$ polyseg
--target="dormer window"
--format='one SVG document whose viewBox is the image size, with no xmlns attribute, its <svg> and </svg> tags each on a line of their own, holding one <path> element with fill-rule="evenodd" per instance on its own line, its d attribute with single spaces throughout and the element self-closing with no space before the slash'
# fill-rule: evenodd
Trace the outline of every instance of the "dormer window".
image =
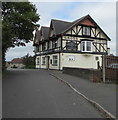
<svg viewBox="0 0 118 120">
<path fill-rule="evenodd" d="M 90 27 L 83 27 L 83 35 L 90 36 Z"/>
<path fill-rule="evenodd" d="M 92 41 L 81 41 L 81 51 L 84 52 L 92 52 Z"/>
<path fill-rule="evenodd" d="M 53 48 L 57 48 L 58 46 L 58 42 L 59 41 L 55 40 L 53 42 Z"/>
</svg>

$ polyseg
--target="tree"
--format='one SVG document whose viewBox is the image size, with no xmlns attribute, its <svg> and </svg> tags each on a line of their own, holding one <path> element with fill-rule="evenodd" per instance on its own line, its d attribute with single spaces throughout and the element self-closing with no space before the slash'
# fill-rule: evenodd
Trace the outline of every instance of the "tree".
<svg viewBox="0 0 118 120">
<path fill-rule="evenodd" d="M 35 23 L 40 19 L 38 14 L 36 13 L 37 11 L 36 6 L 29 2 L 3 2 L 2 5 L 2 51 L 3 65 L 3 69 L 5 65 L 5 54 L 8 49 L 8 48 L 18 46 L 25 46 L 26 44 L 27 43 L 33 40 L 33 31 L 39 27 L 39 25 Z"/>
<path fill-rule="evenodd" d="M 33 56 L 29 56 L 29 54 L 28 54 L 24 57 L 23 58 L 23 64 L 24 64 L 26 69 L 34 69 L 35 67 L 35 57 Z"/>
</svg>

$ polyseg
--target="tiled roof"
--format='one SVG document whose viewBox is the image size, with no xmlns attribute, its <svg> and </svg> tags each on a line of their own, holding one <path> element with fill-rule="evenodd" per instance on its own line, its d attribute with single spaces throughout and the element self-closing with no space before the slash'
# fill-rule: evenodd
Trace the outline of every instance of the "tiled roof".
<svg viewBox="0 0 118 120">
<path fill-rule="evenodd" d="M 39 45 L 40 35 L 41 37 L 40 30 L 38 30 L 35 32 L 34 43 L 32 44 L 37 45 Z"/>
<path fill-rule="evenodd" d="M 72 23 L 70 22 L 60 20 L 52 19 L 52 23 L 54 27 L 56 35 L 57 34 L 59 34 L 70 26 Z"/>
<path fill-rule="evenodd" d="M 87 25 L 97 27 L 104 33 L 109 40 L 111 39 L 105 34 L 105 33 L 97 24 L 91 17 L 90 15 L 85 15 L 87 16 L 84 16 L 72 22 L 65 21 L 53 19 L 51 20 L 52 26 L 53 24 L 54 31 L 56 35 L 60 34 L 64 34 L 65 33 L 73 27 L 78 24 Z M 44 37 L 44 40 L 48 39 L 49 29 L 51 28 L 42 26 L 41 28 L 43 39 Z M 39 43 L 41 35 L 41 33 L 39 33 L 39 31 L 36 32 L 35 43 L 39 42 L 37 43 Z"/>
<path fill-rule="evenodd" d="M 13 63 L 23 63 L 23 59 L 19 58 L 15 58 L 10 62 Z"/>
<path fill-rule="evenodd" d="M 49 28 L 49 27 L 42 26 L 41 28 L 44 40 L 46 40 L 48 38 Z"/>
</svg>

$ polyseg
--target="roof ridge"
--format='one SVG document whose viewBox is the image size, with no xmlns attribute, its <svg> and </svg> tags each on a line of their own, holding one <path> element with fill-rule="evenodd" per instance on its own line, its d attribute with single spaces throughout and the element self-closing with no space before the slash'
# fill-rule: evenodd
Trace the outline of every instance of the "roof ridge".
<svg viewBox="0 0 118 120">
<path fill-rule="evenodd" d="M 91 15 L 87 15 L 85 16 L 84 16 L 72 22 L 72 23 L 67 29 L 62 32 L 64 32 L 69 29 L 73 26 L 79 22 L 77 21 L 80 21 L 86 17 Z"/>
<path fill-rule="evenodd" d="M 73 21 L 72 23 L 74 23 L 75 22 L 88 16 L 91 16 L 89 15 L 89 14 L 82 17 L 80 17 L 80 18 Z"/>
<path fill-rule="evenodd" d="M 51 19 L 52 22 L 53 20 L 62 22 L 73 23 L 68 21 L 57 19 Z"/>
</svg>

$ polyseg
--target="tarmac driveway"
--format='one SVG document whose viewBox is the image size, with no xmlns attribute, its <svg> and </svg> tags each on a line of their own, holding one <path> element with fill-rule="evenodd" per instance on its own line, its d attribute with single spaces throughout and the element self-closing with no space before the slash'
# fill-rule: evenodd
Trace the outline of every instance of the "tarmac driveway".
<svg viewBox="0 0 118 120">
<path fill-rule="evenodd" d="M 101 118 L 100 114 L 99 113 L 93 106 L 80 96 L 73 92 L 69 87 L 64 84 L 60 82 L 55 78 L 51 76 L 47 70 L 10 70 L 9 69 L 8 74 L 4 79 L 3 77 L 3 112 L 3 118 Z"/>
</svg>

